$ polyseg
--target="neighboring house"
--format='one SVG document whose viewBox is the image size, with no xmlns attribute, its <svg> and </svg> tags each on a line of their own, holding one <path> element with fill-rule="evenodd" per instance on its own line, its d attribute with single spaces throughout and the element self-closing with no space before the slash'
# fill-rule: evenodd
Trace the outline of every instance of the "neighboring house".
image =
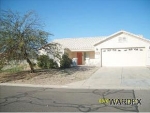
<svg viewBox="0 0 150 113">
<path fill-rule="evenodd" d="M 100 37 L 80 38 L 71 38 L 61 39 L 57 39 L 52 42 L 55 42 L 61 44 L 62 46 L 63 53 L 66 52 L 67 52 L 70 58 L 77 62 L 77 65 L 89 65 L 108 66 L 150 66 L 150 40 L 145 38 L 140 35 L 136 35 L 125 31 L 119 31 L 109 36 L 104 37 Z"/>
</svg>

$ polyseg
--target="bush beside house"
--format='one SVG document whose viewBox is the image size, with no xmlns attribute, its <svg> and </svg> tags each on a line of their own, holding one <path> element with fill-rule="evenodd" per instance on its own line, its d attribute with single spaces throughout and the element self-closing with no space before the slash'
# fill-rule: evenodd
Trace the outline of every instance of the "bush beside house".
<svg viewBox="0 0 150 113">
<path fill-rule="evenodd" d="M 40 68 L 44 69 L 57 68 L 58 66 L 58 64 L 52 59 L 51 59 L 46 55 L 40 55 L 37 59 L 38 62 L 37 63 Z"/>
<path fill-rule="evenodd" d="M 37 59 L 38 63 L 37 61 L 38 68 L 39 67 L 43 69 L 58 68 L 58 66 L 57 62 L 56 62 L 52 59 L 50 59 L 48 55 L 40 55 Z M 72 63 L 72 61 L 68 56 L 67 54 L 64 54 L 63 54 L 61 59 L 60 57 L 60 68 L 70 68 Z"/>
<path fill-rule="evenodd" d="M 68 56 L 67 54 L 63 54 L 61 59 L 60 62 L 60 68 L 67 68 L 71 67 L 72 61 Z"/>
</svg>

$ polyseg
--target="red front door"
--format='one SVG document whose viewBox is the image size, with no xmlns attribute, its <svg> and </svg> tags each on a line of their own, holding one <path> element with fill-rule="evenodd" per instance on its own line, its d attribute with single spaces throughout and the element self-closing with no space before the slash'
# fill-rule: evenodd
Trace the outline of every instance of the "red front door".
<svg viewBox="0 0 150 113">
<path fill-rule="evenodd" d="M 77 52 L 77 56 L 78 60 L 76 61 L 78 61 L 78 65 L 82 65 L 82 52 Z"/>
</svg>

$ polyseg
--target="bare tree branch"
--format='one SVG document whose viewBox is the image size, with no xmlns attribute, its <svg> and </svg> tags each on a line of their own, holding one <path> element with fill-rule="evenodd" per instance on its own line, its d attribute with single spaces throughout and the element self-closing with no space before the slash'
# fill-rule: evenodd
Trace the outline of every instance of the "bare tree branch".
<svg viewBox="0 0 150 113">
<path fill-rule="evenodd" d="M 7 59 L 8 60 L 25 60 L 29 63 L 31 70 L 31 72 L 34 72 L 33 66 L 31 61 L 29 60 L 32 58 L 36 58 L 38 49 L 39 48 L 47 44 L 47 39 L 50 34 L 51 36 L 51 34 L 42 30 L 42 26 L 36 14 L 32 11 L 29 12 L 22 16 L 20 13 L 11 11 L 12 10 L 8 10 L 6 11 L 1 11 L 0 18 L 0 52 L 1 54 L 5 54 L 5 56 Z M 55 45 L 50 45 L 53 46 Z"/>
</svg>

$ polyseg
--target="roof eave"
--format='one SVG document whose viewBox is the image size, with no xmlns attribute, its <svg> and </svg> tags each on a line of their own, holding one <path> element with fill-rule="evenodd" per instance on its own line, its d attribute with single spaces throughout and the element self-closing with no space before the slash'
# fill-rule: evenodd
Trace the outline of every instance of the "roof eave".
<svg viewBox="0 0 150 113">
<path fill-rule="evenodd" d="M 76 52 L 89 51 L 94 51 L 94 49 L 71 49 L 70 48 L 71 52 Z"/>
</svg>

